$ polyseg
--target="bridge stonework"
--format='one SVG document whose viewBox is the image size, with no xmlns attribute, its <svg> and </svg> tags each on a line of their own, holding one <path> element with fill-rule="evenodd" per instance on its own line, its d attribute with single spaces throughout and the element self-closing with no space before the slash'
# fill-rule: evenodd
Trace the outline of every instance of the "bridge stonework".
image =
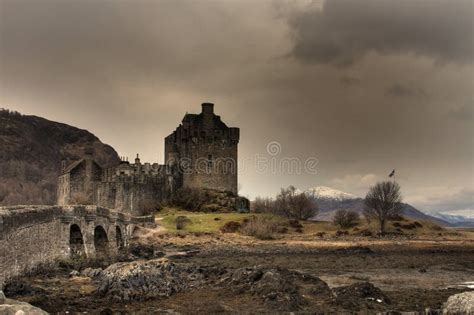
<svg viewBox="0 0 474 315">
<path fill-rule="evenodd" d="M 127 245 L 136 225 L 141 225 L 153 222 L 153 217 L 132 217 L 123 213 L 96 206 L 16 206 L 14 207 L 0 207 L 0 289 L 8 278 L 12 277 L 35 268 L 38 264 L 51 262 L 57 259 L 70 257 L 74 255 L 84 255 L 88 257 L 107 256 L 112 256 L 117 254 L 119 248 Z"/>
</svg>

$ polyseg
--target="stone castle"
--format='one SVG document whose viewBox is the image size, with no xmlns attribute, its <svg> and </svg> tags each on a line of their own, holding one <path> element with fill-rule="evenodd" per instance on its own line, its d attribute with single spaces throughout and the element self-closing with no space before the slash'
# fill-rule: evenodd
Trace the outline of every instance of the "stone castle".
<svg viewBox="0 0 474 315">
<path fill-rule="evenodd" d="M 181 123 L 170 135 L 165 138 L 165 165 L 141 163 L 138 154 L 133 164 L 124 159 L 116 166 L 109 168 L 102 168 L 94 159 L 91 151 L 87 152 L 83 158 L 67 166 L 63 163 L 62 171 L 58 181 L 58 204 L 61 206 L 78 204 L 93 205 L 110 209 L 115 209 L 134 216 L 139 216 L 147 213 L 153 207 L 169 198 L 180 189 L 202 189 L 222 192 L 235 197 L 236 202 L 242 203 L 237 196 L 237 161 L 239 137 L 239 128 L 228 127 L 214 112 L 214 104 L 204 103 L 200 114 L 186 114 Z"/>
</svg>

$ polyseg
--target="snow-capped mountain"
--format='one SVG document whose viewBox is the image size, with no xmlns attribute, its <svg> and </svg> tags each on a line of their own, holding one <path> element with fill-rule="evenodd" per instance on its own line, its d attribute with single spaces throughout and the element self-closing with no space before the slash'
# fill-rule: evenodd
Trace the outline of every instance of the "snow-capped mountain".
<svg viewBox="0 0 474 315">
<path fill-rule="evenodd" d="M 445 212 L 439 212 L 431 215 L 433 215 L 433 216 L 448 222 L 454 226 L 459 227 L 474 227 L 474 214 L 469 212 L 470 213 L 466 213 L 458 214 L 454 212 L 453 213 Z"/>
<path fill-rule="evenodd" d="M 310 188 L 305 191 L 307 193 L 314 194 L 314 196 L 318 199 L 326 199 L 338 201 L 357 199 L 358 197 L 352 194 L 348 193 L 325 186 L 319 186 L 311 188 Z"/>
</svg>

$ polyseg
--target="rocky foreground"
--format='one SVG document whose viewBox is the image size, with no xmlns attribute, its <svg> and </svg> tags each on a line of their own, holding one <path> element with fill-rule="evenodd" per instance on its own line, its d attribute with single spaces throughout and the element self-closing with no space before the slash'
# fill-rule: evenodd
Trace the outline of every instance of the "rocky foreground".
<svg viewBox="0 0 474 315">
<path fill-rule="evenodd" d="M 179 264 L 171 262 L 166 259 L 156 259 L 158 260 L 140 261 L 114 264 L 102 271 L 97 273 L 95 277 L 99 284 L 97 293 L 119 301 L 142 300 L 160 297 L 168 297 L 179 292 L 207 287 L 220 288 L 230 288 L 235 294 L 248 293 L 257 297 L 270 306 L 275 306 L 282 310 L 297 310 L 307 303 L 307 299 L 315 298 L 326 302 L 337 299 L 333 292 L 325 282 L 318 278 L 307 274 L 289 270 L 284 268 L 274 269 L 262 266 L 239 268 L 234 270 L 216 267 L 201 267 L 191 264 Z M 386 299 L 381 291 L 367 283 L 365 290 L 359 292 L 357 287 L 346 287 L 340 296 L 346 297 L 355 292 L 354 298 L 358 299 L 385 302 Z"/>
<path fill-rule="evenodd" d="M 18 301 L 11 299 L 6 298 L 3 292 L 0 290 L 0 314 L 7 315 L 27 315 L 25 314 L 34 315 L 47 315 L 48 313 L 44 311 L 39 308 L 33 306 L 28 303 Z"/>
<path fill-rule="evenodd" d="M 284 312 L 305 313 L 317 311 L 327 313 L 374 313 L 389 314 L 402 311 L 412 311 L 416 314 L 423 314 L 428 308 L 431 314 L 441 314 L 444 310 L 446 314 L 468 314 L 474 310 L 474 292 L 456 285 L 449 287 L 433 287 L 432 278 L 456 278 L 466 280 L 466 276 L 472 275 L 471 259 L 474 254 L 470 249 L 402 247 L 398 248 L 360 247 L 314 248 L 295 246 L 231 246 L 218 250 L 218 246 L 159 246 L 131 246 L 121 262 L 75 266 L 63 263 L 54 269 L 19 278 L 6 285 L 4 289 L 7 296 L 39 307 L 52 313 L 133 314 L 168 313 L 267 313 Z M 403 279 L 404 275 L 411 280 L 408 284 Z"/>
</svg>

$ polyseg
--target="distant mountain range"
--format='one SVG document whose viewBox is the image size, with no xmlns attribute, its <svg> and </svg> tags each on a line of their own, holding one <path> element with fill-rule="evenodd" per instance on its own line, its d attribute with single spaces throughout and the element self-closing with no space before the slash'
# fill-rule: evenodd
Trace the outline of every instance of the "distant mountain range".
<svg viewBox="0 0 474 315">
<path fill-rule="evenodd" d="M 363 199 L 354 195 L 325 186 L 320 186 L 308 189 L 305 192 L 314 194 L 318 201 L 319 210 L 319 214 L 312 219 L 324 221 L 331 221 L 337 210 L 352 210 L 361 214 L 363 213 L 364 205 Z M 412 219 L 425 220 L 429 220 L 443 226 L 453 226 L 450 222 L 440 217 L 435 217 L 424 213 L 412 206 L 404 203 L 402 211 L 404 215 Z"/>
<path fill-rule="evenodd" d="M 469 216 L 456 214 L 441 213 L 437 213 L 432 215 L 444 221 L 448 222 L 451 226 L 456 227 L 463 227 L 474 228 L 474 214 L 473 216 Z"/>
</svg>

